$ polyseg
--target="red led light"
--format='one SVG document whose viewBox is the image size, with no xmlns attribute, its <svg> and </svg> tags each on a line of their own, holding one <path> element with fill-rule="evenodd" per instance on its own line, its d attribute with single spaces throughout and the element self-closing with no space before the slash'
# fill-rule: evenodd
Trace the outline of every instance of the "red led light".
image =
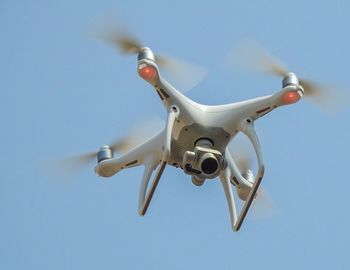
<svg viewBox="0 0 350 270">
<path fill-rule="evenodd" d="M 282 96 L 282 100 L 284 104 L 291 104 L 295 103 L 300 100 L 301 97 L 300 96 L 297 92 L 291 91 L 292 92 L 287 92 Z"/>
<path fill-rule="evenodd" d="M 154 79 L 157 75 L 157 71 L 154 67 L 150 66 L 145 66 L 147 67 L 144 67 L 140 69 L 139 70 L 139 75 L 145 80 L 149 81 Z"/>
</svg>

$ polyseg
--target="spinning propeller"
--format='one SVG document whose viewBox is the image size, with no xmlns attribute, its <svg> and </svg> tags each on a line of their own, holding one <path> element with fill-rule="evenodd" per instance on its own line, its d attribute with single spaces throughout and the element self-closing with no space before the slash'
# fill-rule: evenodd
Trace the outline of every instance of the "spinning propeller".
<svg viewBox="0 0 350 270">
<path fill-rule="evenodd" d="M 244 144 L 239 139 L 238 143 L 236 142 L 230 145 L 228 149 L 230 152 L 238 168 L 242 174 L 242 176 L 246 178 L 249 173 L 253 174 L 252 170 L 253 170 L 254 166 L 253 162 L 254 158 L 253 157 L 253 153 L 248 146 L 248 144 Z M 277 213 L 277 207 L 274 201 L 271 197 L 269 193 L 261 186 L 260 186 L 257 193 L 252 206 L 251 213 L 251 217 L 255 219 L 258 218 L 267 218 L 271 217 Z"/>
<path fill-rule="evenodd" d="M 164 123 L 160 118 L 155 117 L 145 123 L 144 123 L 133 129 L 129 132 L 123 137 L 116 140 L 108 145 L 112 152 L 117 153 L 124 153 L 130 150 L 145 141 L 145 139 L 150 138 L 162 130 Z M 97 163 L 97 155 L 100 149 L 98 150 L 76 155 L 55 159 L 44 161 L 41 167 L 45 170 L 49 169 L 50 171 L 53 170 L 62 176 L 66 176 L 69 178 L 75 175 L 84 170 L 85 166 L 87 166 L 93 162 Z"/>
<path fill-rule="evenodd" d="M 184 92 L 189 90 L 196 86 L 199 82 L 203 80 L 207 73 L 206 69 L 197 65 L 188 62 L 183 60 L 175 59 L 175 58 L 159 54 L 155 54 L 155 59 L 157 64 L 166 75 L 168 80 Z M 125 27 L 123 23 L 114 21 L 113 20 L 101 24 L 95 32 L 94 30 L 94 35 L 117 48 L 124 54 L 137 54 L 145 47 L 134 35 L 130 34 L 129 30 Z"/>
<path fill-rule="evenodd" d="M 276 75 L 281 77 L 285 77 L 289 71 L 287 67 L 280 61 L 254 42 L 245 42 L 236 48 L 230 62 L 237 63 L 238 59 L 238 64 L 246 68 L 261 72 L 272 75 Z M 303 87 L 304 91 L 304 96 L 309 98 L 315 102 L 321 105 L 332 106 L 339 105 L 340 101 L 342 98 L 337 95 L 341 93 L 334 88 L 333 88 L 314 82 L 310 80 L 299 77 L 299 84 Z"/>
</svg>

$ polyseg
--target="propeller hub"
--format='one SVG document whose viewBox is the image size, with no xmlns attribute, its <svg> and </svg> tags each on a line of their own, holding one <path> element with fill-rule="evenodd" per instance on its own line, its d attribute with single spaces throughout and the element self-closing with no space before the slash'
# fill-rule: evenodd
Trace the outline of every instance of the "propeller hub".
<svg viewBox="0 0 350 270">
<path fill-rule="evenodd" d="M 282 85 L 284 89 L 286 86 L 293 85 L 299 85 L 299 80 L 295 73 L 289 72 L 291 73 L 287 73 L 285 77 L 283 78 Z"/>
<path fill-rule="evenodd" d="M 255 182 L 254 181 L 254 176 L 253 172 L 249 169 L 245 170 L 242 174 L 242 175 L 245 179 L 251 183 Z"/>
<path fill-rule="evenodd" d="M 99 163 L 104 160 L 108 159 L 113 158 L 113 153 L 111 149 L 108 145 L 103 145 L 105 146 L 102 146 L 97 154 L 97 158 L 98 162 Z"/>
<path fill-rule="evenodd" d="M 148 60 L 155 61 L 155 57 L 153 53 L 150 48 L 146 47 L 142 47 L 144 48 L 141 48 L 139 53 L 138 56 L 138 61 L 146 59 Z"/>
</svg>

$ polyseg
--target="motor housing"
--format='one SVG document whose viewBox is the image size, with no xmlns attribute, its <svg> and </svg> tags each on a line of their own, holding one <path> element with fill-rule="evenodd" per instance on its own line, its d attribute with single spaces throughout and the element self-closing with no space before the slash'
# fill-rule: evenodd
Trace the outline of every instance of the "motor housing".
<svg viewBox="0 0 350 270">
<path fill-rule="evenodd" d="M 283 78 L 282 82 L 282 86 L 283 88 L 289 85 L 297 85 L 298 87 L 299 83 L 299 80 L 295 73 L 289 72 L 289 73 L 288 72 L 284 78 Z"/>
<path fill-rule="evenodd" d="M 105 145 L 101 147 L 97 155 L 97 159 L 98 163 L 99 163 L 104 160 L 108 159 L 113 158 L 113 153 L 111 149 L 108 145 Z"/>
</svg>

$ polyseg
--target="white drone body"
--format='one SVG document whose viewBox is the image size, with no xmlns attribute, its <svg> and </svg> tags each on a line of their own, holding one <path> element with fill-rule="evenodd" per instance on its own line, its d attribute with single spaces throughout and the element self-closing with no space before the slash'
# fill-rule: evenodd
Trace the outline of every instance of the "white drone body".
<svg viewBox="0 0 350 270">
<path fill-rule="evenodd" d="M 142 48 L 138 55 L 138 72 L 141 77 L 153 86 L 160 98 L 168 114 L 165 128 L 154 136 L 120 156 L 114 157 L 111 150 L 108 146 L 102 147 L 98 154 L 98 164 L 94 171 L 101 177 L 111 177 L 121 170 L 141 165 L 145 167 L 140 190 L 139 201 L 139 214 L 144 216 L 166 165 L 170 165 L 181 169 L 187 174 L 192 175 L 192 182 L 199 187 L 207 179 L 219 178 L 223 187 L 228 204 L 231 220 L 232 228 L 235 232 L 239 230 L 254 199 L 264 174 L 264 165 L 259 141 L 254 128 L 254 121 L 265 115 L 280 106 L 292 104 L 300 100 L 304 92 L 295 74 L 289 73 L 283 78 L 283 88 L 275 94 L 230 104 L 211 106 L 199 104 L 189 99 L 171 85 L 161 76 L 152 51 L 148 48 Z M 258 169 L 255 178 L 250 170 L 244 172 L 240 171 L 228 149 L 228 143 L 240 132 L 244 133 L 250 140 L 255 150 L 258 163 Z M 232 188 L 235 188 L 240 199 L 245 202 L 239 214 L 237 211 Z M 149 184 L 153 174 L 153 181 Z"/>
</svg>

